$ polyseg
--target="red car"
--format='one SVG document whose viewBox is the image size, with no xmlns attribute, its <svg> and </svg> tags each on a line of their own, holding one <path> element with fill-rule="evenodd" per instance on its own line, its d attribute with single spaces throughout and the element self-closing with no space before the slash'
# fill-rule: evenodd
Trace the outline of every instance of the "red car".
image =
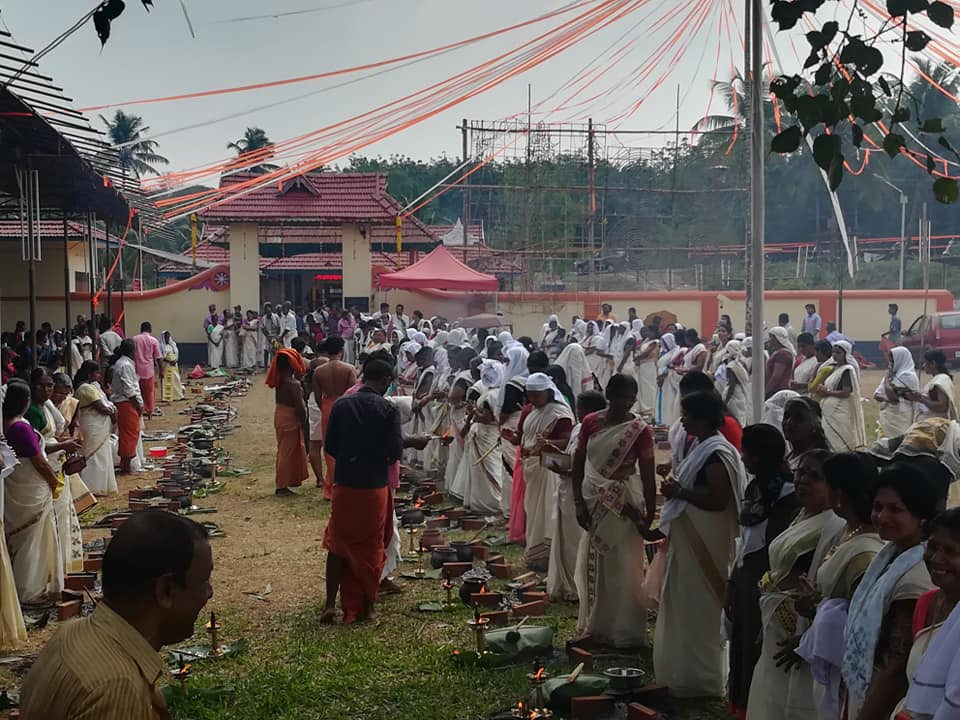
<svg viewBox="0 0 960 720">
<path fill-rule="evenodd" d="M 960 312 L 937 312 L 918 317 L 902 335 L 901 344 L 910 350 L 918 370 L 922 367 L 923 355 L 927 350 L 934 349 L 940 350 L 945 354 L 947 362 L 954 365 L 960 365 Z"/>
</svg>

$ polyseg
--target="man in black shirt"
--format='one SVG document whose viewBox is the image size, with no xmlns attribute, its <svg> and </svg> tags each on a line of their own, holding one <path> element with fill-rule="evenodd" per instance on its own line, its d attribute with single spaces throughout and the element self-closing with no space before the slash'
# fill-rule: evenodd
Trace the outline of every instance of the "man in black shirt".
<svg viewBox="0 0 960 720">
<path fill-rule="evenodd" d="M 393 365 L 381 359 L 371 359 L 363 367 L 364 385 L 355 393 L 343 396 L 334 403 L 327 426 L 325 440 L 326 451 L 336 459 L 335 482 L 332 492 L 331 514 L 324 538 L 324 546 L 328 551 L 326 574 L 326 604 L 320 622 L 332 622 L 336 615 L 336 595 L 340 592 L 344 623 L 372 619 L 385 555 L 385 547 L 393 528 L 388 526 L 389 487 L 389 467 L 401 458 L 403 446 L 399 410 L 383 397 L 395 376 Z"/>
</svg>

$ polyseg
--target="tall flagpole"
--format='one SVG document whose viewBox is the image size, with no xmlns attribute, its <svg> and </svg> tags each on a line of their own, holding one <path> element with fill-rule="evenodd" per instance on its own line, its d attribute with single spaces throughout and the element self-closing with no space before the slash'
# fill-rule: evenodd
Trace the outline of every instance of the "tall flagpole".
<svg viewBox="0 0 960 720">
<path fill-rule="evenodd" d="M 751 307 L 754 356 L 762 361 L 752 362 L 752 387 L 754 420 L 759 421 L 763 409 L 765 389 L 765 363 L 762 362 L 764 333 L 764 251 L 765 201 L 764 162 L 765 128 L 763 110 L 763 66 L 762 39 L 765 19 L 762 0 L 751 0 L 751 32 L 748 41 L 752 45 L 750 77 L 752 101 L 750 109 L 750 164 L 751 180 L 750 224 L 751 284 L 752 288 Z"/>
</svg>

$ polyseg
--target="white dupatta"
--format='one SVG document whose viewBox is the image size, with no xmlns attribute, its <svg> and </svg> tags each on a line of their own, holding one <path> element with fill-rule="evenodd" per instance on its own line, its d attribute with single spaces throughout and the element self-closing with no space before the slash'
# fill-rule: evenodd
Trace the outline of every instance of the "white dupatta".
<svg viewBox="0 0 960 720">
<path fill-rule="evenodd" d="M 824 387 L 831 391 L 839 390 L 844 374 L 849 374 L 851 385 L 851 392 L 848 398 L 824 397 L 821 402 L 823 425 L 830 449 L 835 452 L 853 451 L 866 446 L 866 431 L 860 393 L 859 372 L 849 361 L 845 364 L 837 366 L 824 381 Z"/>
<path fill-rule="evenodd" d="M 696 477 L 708 459 L 717 452 L 728 474 L 737 516 L 739 515 L 746 472 L 738 452 L 723 436 L 718 433 L 698 443 L 683 459 L 674 472 L 675 479 L 682 488 L 690 491 L 695 487 Z M 663 535 L 669 537 L 671 523 L 682 516 L 687 507 L 687 501 L 671 497 L 661 508 L 659 530 Z"/>
</svg>

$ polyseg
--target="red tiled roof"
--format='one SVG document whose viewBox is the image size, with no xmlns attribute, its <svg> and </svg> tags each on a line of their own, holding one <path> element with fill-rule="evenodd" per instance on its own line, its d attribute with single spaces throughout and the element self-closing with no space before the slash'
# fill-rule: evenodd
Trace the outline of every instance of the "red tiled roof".
<svg viewBox="0 0 960 720">
<path fill-rule="evenodd" d="M 63 220 L 41 220 L 40 226 L 41 239 L 54 240 L 63 238 Z M 20 220 L 0 220 L 0 238 L 20 238 L 22 230 Z M 68 220 L 68 237 L 73 239 L 86 237 L 86 226 L 82 223 Z M 95 236 L 101 240 L 105 237 L 103 231 L 95 228 Z"/>
<path fill-rule="evenodd" d="M 355 173 L 320 172 L 306 174 L 298 178 L 268 185 L 203 211 L 201 216 L 210 221 L 221 221 L 326 223 L 359 222 L 386 226 L 393 233 L 395 220 L 401 211 L 400 205 L 387 191 L 387 176 L 380 173 Z M 409 234 L 411 242 L 428 242 L 435 239 L 418 219 L 411 217 L 404 221 L 404 235 Z M 256 174 L 245 172 L 221 176 L 220 188 L 227 188 L 256 178 Z"/>
<path fill-rule="evenodd" d="M 259 257 L 259 270 L 277 271 L 282 270 L 294 271 L 309 270 L 342 270 L 342 258 L 340 253 L 336 252 L 321 253 L 313 252 L 280 257 Z M 196 259 L 213 263 L 229 265 L 229 249 L 205 240 L 197 245 Z M 396 255 L 373 251 L 371 255 L 372 264 L 391 269 L 397 268 Z M 183 261 L 167 263 L 161 266 L 161 272 L 183 272 L 192 262 L 191 250 L 182 253 Z"/>
</svg>

